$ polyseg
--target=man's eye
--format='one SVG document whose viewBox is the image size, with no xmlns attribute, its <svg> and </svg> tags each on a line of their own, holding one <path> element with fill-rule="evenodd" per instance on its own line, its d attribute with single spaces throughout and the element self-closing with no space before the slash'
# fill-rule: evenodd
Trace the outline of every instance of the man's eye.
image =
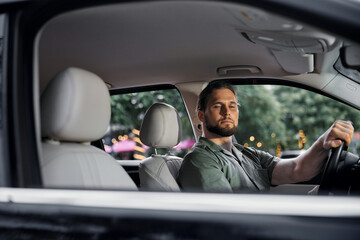
<svg viewBox="0 0 360 240">
<path fill-rule="evenodd" d="M 222 107 L 220 106 L 222 105 L 213 105 L 213 108 L 217 109 Z"/>
</svg>

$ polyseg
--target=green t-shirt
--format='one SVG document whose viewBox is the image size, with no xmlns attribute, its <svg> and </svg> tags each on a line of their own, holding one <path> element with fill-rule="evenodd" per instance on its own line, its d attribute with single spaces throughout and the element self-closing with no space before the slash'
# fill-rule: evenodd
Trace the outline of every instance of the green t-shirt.
<svg viewBox="0 0 360 240">
<path fill-rule="evenodd" d="M 236 192 L 243 191 L 248 192 L 268 190 L 271 185 L 271 179 L 273 170 L 275 166 L 280 159 L 275 157 L 268 153 L 236 144 L 232 145 L 232 153 L 226 150 L 206 138 L 201 137 L 198 142 L 185 157 L 180 169 L 177 180 L 179 184 L 184 191 L 228 192 Z"/>
</svg>

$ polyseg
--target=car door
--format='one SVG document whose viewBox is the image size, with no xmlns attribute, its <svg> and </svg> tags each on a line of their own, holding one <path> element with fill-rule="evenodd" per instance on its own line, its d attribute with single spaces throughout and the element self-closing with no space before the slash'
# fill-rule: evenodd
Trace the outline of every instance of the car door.
<svg viewBox="0 0 360 240">
<path fill-rule="evenodd" d="M 3 45 L 1 57 L 0 152 L 0 238 L 34 238 L 38 239 L 67 238 L 96 238 L 103 239 L 114 238 L 137 239 L 321 239 L 355 238 L 359 235 L 360 213 L 359 197 L 305 197 L 254 195 L 207 194 L 203 193 L 165 193 L 82 190 L 48 189 L 42 188 L 39 164 L 40 144 L 38 99 L 40 94 L 36 84 L 37 67 L 35 59 L 37 53 L 34 49 L 37 34 L 47 19 L 63 12 L 90 5 L 113 1 L 7 1 L 0 3 L 0 10 L 3 15 Z M 353 13 L 345 14 L 341 8 L 334 8 L 342 17 L 330 17 L 323 19 L 320 11 L 324 3 L 319 0 L 315 23 L 327 29 L 334 24 L 342 25 L 337 32 L 355 41 L 359 41 L 359 35 L 353 35 L 359 28 L 359 22 L 349 22 L 345 20 Z M 301 1 L 282 2 L 276 1 L 244 1 L 246 3 L 270 9 L 286 15 L 291 15 L 309 22 L 315 19 L 306 14 L 307 2 Z M 330 1 L 328 6 L 335 3 Z"/>
<path fill-rule="evenodd" d="M 31 77 L 32 73 L 25 70 L 22 63 L 26 62 L 31 63 L 32 54 L 30 49 L 23 48 L 23 44 L 31 44 L 32 41 L 26 33 L 24 22 L 19 20 L 19 16 L 24 13 L 23 11 L 31 6 L 29 1 L 4 1 L 0 3 L 0 9 L 2 17 L 1 26 L 2 37 L 1 52 L 1 104 L 0 108 L 1 122 L 1 145 L 0 149 L 1 159 L 1 186 L 23 187 L 26 186 L 41 186 L 41 180 L 38 165 L 38 146 L 36 142 L 34 111 L 33 85 Z M 21 160 L 27 159 L 26 162 Z"/>
</svg>

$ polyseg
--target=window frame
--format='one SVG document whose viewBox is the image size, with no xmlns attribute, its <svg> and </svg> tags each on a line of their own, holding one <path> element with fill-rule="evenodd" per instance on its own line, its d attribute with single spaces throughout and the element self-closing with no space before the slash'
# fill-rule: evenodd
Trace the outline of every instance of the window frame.
<svg viewBox="0 0 360 240">
<path fill-rule="evenodd" d="M 188 112 L 186 104 L 182 95 L 178 88 L 176 86 L 169 84 L 159 84 L 155 85 L 143 86 L 124 88 L 120 89 L 111 89 L 109 90 L 110 96 L 118 95 L 123 94 L 128 94 L 144 92 L 156 91 L 165 90 L 175 90 L 178 92 L 179 96 L 181 99 L 186 111 L 185 113 L 191 127 L 192 137 L 195 141 L 197 141 L 196 134 L 195 136 L 192 120 L 191 122 L 191 117 Z M 92 145 L 99 147 L 104 150 L 105 150 L 105 148 L 103 142 L 102 142 L 104 138 L 102 138 L 98 140 L 102 143 L 98 143 L 98 141 L 94 142 L 92 142 Z M 118 159 L 117 159 L 117 161 L 123 161 Z"/>
</svg>

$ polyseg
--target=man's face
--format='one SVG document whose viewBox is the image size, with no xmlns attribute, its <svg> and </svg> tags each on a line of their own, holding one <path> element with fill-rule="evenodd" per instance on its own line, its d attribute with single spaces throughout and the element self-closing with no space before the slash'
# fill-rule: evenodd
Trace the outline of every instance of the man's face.
<svg viewBox="0 0 360 240">
<path fill-rule="evenodd" d="M 199 119 L 204 122 L 206 129 L 210 132 L 223 137 L 227 137 L 233 135 L 237 128 L 238 124 L 238 113 L 237 100 L 235 96 L 231 90 L 227 89 L 219 89 L 212 92 L 211 96 L 209 97 L 205 111 L 203 114 L 203 119 Z"/>
</svg>

